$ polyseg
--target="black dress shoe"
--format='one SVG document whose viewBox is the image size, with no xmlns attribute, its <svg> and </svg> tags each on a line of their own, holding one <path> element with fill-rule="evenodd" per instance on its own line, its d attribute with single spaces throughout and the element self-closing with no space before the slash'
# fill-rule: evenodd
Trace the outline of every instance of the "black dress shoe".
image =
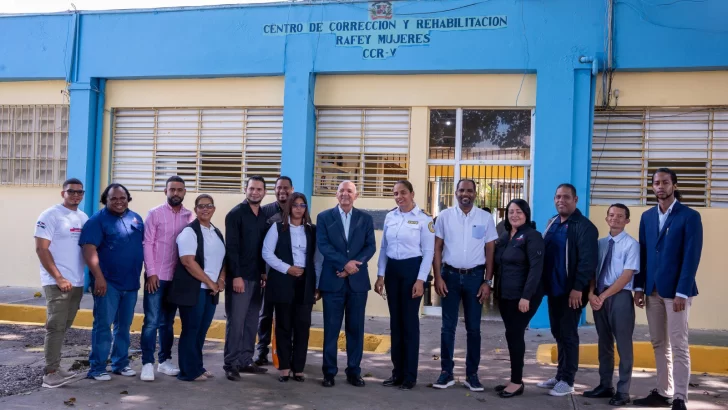
<svg viewBox="0 0 728 410">
<path fill-rule="evenodd" d="M 671 407 L 673 404 L 673 399 L 671 398 L 665 397 L 659 394 L 657 389 L 653 389 L 647 397 L 641 399 L 637 399 L 633 401 L 634 406 L 649 407 Z"/>
<path fill-rule="evenodd" d="M 400 386 L 399 387 L 400 390 L 407 391 L 411 390 L 415 387 L 416 383 L 417 382 L 407 381 L 406 382 L 402 382 Z"/>
<path fill-rule="evenodd" d="M 403 379 L 398 379 L 393 376 L 381 382 L 383 383 L 381 384 L 386 387 L 401 386 L 403 383 Z"/>
<path fill-rule="evenodd" d="M 672 410 L 687 410 L 684 400 L 680 399 L 674 399 L 672 405 Z"/>
<path fill-rule="evenodd" d="M 583 396 L 590 398 L 612 398 L 615 394 L 614 388 L 608 388 L 600 385 L 595 388 L 591 390 L 585 391 L 583 392 Z"/>
<path fill-rule="evenodd" d="M 499 392 L 503 391 L 507 386 L 505 385 L 497 385 L 494 389 L 494 391 L 498 393 Z"/>
<path fill-rule="evenodd" d="M 265 366 L 270 364 L 270 363 L 266 356 L 260 356 L 259 358 L 254 361 L 255 365 L 260 366 Z"/>
<path fill-rule="evenodd" d="M 352 385 L 356 387 L 364 387 L 365 385 L 365 381 L 359 376 L 348 376 L 347 378 L 347 382 Z"/>
<path fill-rule="evenodd" d="M 498 392 L 498 396 L 502 398 L 509 398 L 517 396 L 522 395 L 525 389 L 525 385 L 521 383 L 521 386 L 515 391 L 511 393 L 506 391 L 505 389 Z"/>
<path fill-rule="evenodd" d="M 254 364 L 252 364 L 239 368 L 239 372 L 246 373 L 256 374 L 260 374 L 268 372 L 268 369 L 260 367 Z"/>
<path fill-rule="evenodd" d="M 324 378 L 323 382 L 322 380 L 322 385 L 325 387 L 331 387 L 335 386 L 335 382 L 333 377 L 329 378 Z"/>
<path fill-rule="evenodd" d="M 630 403 L 631 401 L 629 394 L 617 392 L 614 396 L 610 399 L 609 404 L 613 406 L 624 406 Z"/>
<path fill-rule="evenodd" d="M 303 382 L 305 381 L 305 377 L 303 375 L 297 376 L 299 375 L 293 375 L 293 380 L 297 382 Z"/>
<path fill-rule="evenodd" d="M 226 369 L 225 372 L 226 378 L 231 381 L 240 381 L 241 377 L 238 371 L 234 369 Z"/>
</svg>

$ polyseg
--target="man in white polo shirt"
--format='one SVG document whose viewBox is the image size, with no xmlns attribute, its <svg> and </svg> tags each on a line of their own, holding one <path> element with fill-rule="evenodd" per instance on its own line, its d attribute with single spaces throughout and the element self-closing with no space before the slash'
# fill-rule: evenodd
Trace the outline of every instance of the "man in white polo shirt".
<svg viewBox="0 0 728 410">
<path fill-rule="evenodd" d="M 84 278 L 84 263 L 78 242 L 83 226 L 88 219 L 87 215 L 78 208 L 84 196 L 84 188 L 80 180 L 73 178 L 65 181 L 62 186 L 63 203 L 54 206 L 44 211 L 38 218 L 35 229 L 35 238 L 36 252 L 40 261 L 40 271 L 41 281 L 45 294 L 47 306 L 46 334 L 44 344 L 46 366 L 44 370 L 43 387 L 51 388 L 58 387 L 71 381 L 75 373 L 65 371 L 60 368 L 61 350 L 66 332 L 71 327 L 79 307 L 83 292 Z"/>
<path fill-rule="evenodd" d="M 491 214 L 473 205 L 477 193 L 475 181 L 468 179 L 459 180 L 456 189 L 456 198 L 459 205 L 440 212 L 435 225 L 435 251 L 433 267 L 435 280 L 435 289 L 442 299 L 441 363 L 442 373 L 433 387 L 443 389 L 454 384 L 453 368 L 454 343 L 460 303 L 462 299 L 467 334 L 466 375 L 464 385 L 472 391 L 484 391 L 477 374 L 480 360 L 481 343 L 480 324 L 482 312 L 482 304 L 489 297 L 492 286 L 494 241 L 498 238 L 494 222 Z"/>
</svg>

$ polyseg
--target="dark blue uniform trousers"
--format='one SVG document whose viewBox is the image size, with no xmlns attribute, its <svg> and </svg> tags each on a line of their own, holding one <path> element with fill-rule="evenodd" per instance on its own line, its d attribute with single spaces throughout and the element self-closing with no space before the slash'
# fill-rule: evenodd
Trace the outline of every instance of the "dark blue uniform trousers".
<svg viewBox="0 0 728 410">
<path fill-rule="evenodd" d="M 388 259 L 386 267 L 384 280 L 390 316 L 391 339 L 392 343 L 391 352 L 391 359 L 394 367 L 391 375 L 396 379 L 408 382 L 416 382 L 417 378 L 420 336 L 419 325 L 419 310 L 422 297 L 412 298 L 412 290 L 418 275 L 422 257 L 416 257 L 402 260 Z"/>
</svg>

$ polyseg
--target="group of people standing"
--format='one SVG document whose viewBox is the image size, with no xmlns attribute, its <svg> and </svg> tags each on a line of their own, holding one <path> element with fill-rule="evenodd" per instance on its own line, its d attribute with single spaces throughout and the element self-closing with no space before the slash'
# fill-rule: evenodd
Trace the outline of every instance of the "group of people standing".
<svg viewBox="0 0 728 410">
<path fill-rule="evenodd" d="M 314 226 L 305 195 L 294 191 L 291 179 L 282 175 L 275 183 L 276 202 L 261 207 L 266 191 L 264 178 L 255 175 L 245 182 L 246 199 L 226 214 L 224 235 L 210 222 L 216 210 L 213 197 L 204 193 L 195 199 L 193 212 L 184 208 L 185 183 L 176 175 L 165 182 L 166 202 L 150 211 L 145 221 L 130 209 L 131 195 L 122 184 L 110 184 L 100 197 L 104 207 L 89 219 L 78 207 L 85 193 L 81 181 L 72 178 L 63 183 L 63 203 L 46 210 L 37 221 L 35 237 L 48 309 L 44 387 L 56 387 L 67 383 L 75 375 L 60 369 L 60 351 L 65 332 L 71 325 L 81 301 L 84 263 L 89 267 L 94 304 L 89 379 L 111 380 L 105 366 L 110 353 L 112 374 L 136 376 L 129 364 L 129 333 L 140 284 L 139 276 L 145 266 L 141 380 L 154 381 L 154 353 L 159 335 L 158 372 L 187 381 L 202 381 L 214 376 L 203 364 L 202 349 L 221 291 L 225 290 L 226 333 L 223 364 L 227 380 L 241 381 L 240 373 L 266 373 L 271 333 L 275 331 L 280 382 L 303 381 L 313 305 L 322 298 L 324 323 L 323 387 L 335 386 L 339 332 L 344 323 L 347 355 L 346 380 L 350 385 L 365 386 L 360 367 L 364 345 L 364 313 L 370 286 L 367 264 L 376 252 L 373 217 L 353 206 L 359 194 L 353 181 L 342 181 L 336 193 L 338 205 L 319 214 Z M 495 286 L 511 359 L 511 380 L 494 388 L 501 398 L 522 395 L 526 328 L 546 295 L 551 329 L 558 346 L 557 376 L 537 385 L 555 396 L 571 395 L 578 366 L 579 342 L 578 327 L 585 304 L 592 306 L 599 335 L 600 386 L 583 394 L 589 397 L 608 397 L 614 406 L 629 403 L 635 306 L 646 307 L 658 369 L 658 386 L 647 398 L 633 401 L 636 405 L 685 407 L 689 376 L 688 319 L 702 243 L 702 227 L 699 213 L 680 204 L 675 172 L 660 168 L 651 178 L 658 205 L 641 215 L 639 243 L 624 231 L 631 213 L 626 205 L 614 204 L 607 211 L 609 235 L 599 240 L 597 228 L 576 208 L 578 197 L 573 185 L 561 184 L 553 197 L 557 215 L 548 221 L 543 235 L 535 229 L 528 202 L 516 198 L 507 205 L 503 232 L 499 237 L 491 213 L 474 206 L 478 188 L 473 180 L 458 180 L 455 195 L 458 205 L 442 211 L 435 220 L 415 204 L 413 184 L 403 179 L 392 188 L 396 207 L 387 214 L 384 224 L 374 291 L 386 299 L 390 311 L 393 373 L 382 385 L 408 390 L 416 386 L 419 354 L 419 308 L 431 266 L 434 272 L 434 289 L 442 299 L 441 374 L 432 387 L 443 389 L 454 385 L 454 346 L 460 303 L 463 307 L 467 337 L 465 386 L 474 392 L 485 390 L 477 377 L 481 353 L 481 308 Z M 172 363 L 173 325 L 177 310 L 182 323 L 178 367 Z M 618 390 L 613 389 L 615 339 L 620 356 Z"/>
</svg>

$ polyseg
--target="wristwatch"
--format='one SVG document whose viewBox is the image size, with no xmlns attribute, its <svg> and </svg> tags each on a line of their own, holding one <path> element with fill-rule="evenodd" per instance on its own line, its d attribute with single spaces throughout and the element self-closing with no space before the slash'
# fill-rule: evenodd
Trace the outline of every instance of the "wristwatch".
<svg viewBox="0 0 728 410">
<path fill-rule="evenodd" d="M 485 283 L 492 289 L 494 287 L 493 284 L 493 280 L 491 279 L 485 279 L 484 282 Z"/>
</svg>

